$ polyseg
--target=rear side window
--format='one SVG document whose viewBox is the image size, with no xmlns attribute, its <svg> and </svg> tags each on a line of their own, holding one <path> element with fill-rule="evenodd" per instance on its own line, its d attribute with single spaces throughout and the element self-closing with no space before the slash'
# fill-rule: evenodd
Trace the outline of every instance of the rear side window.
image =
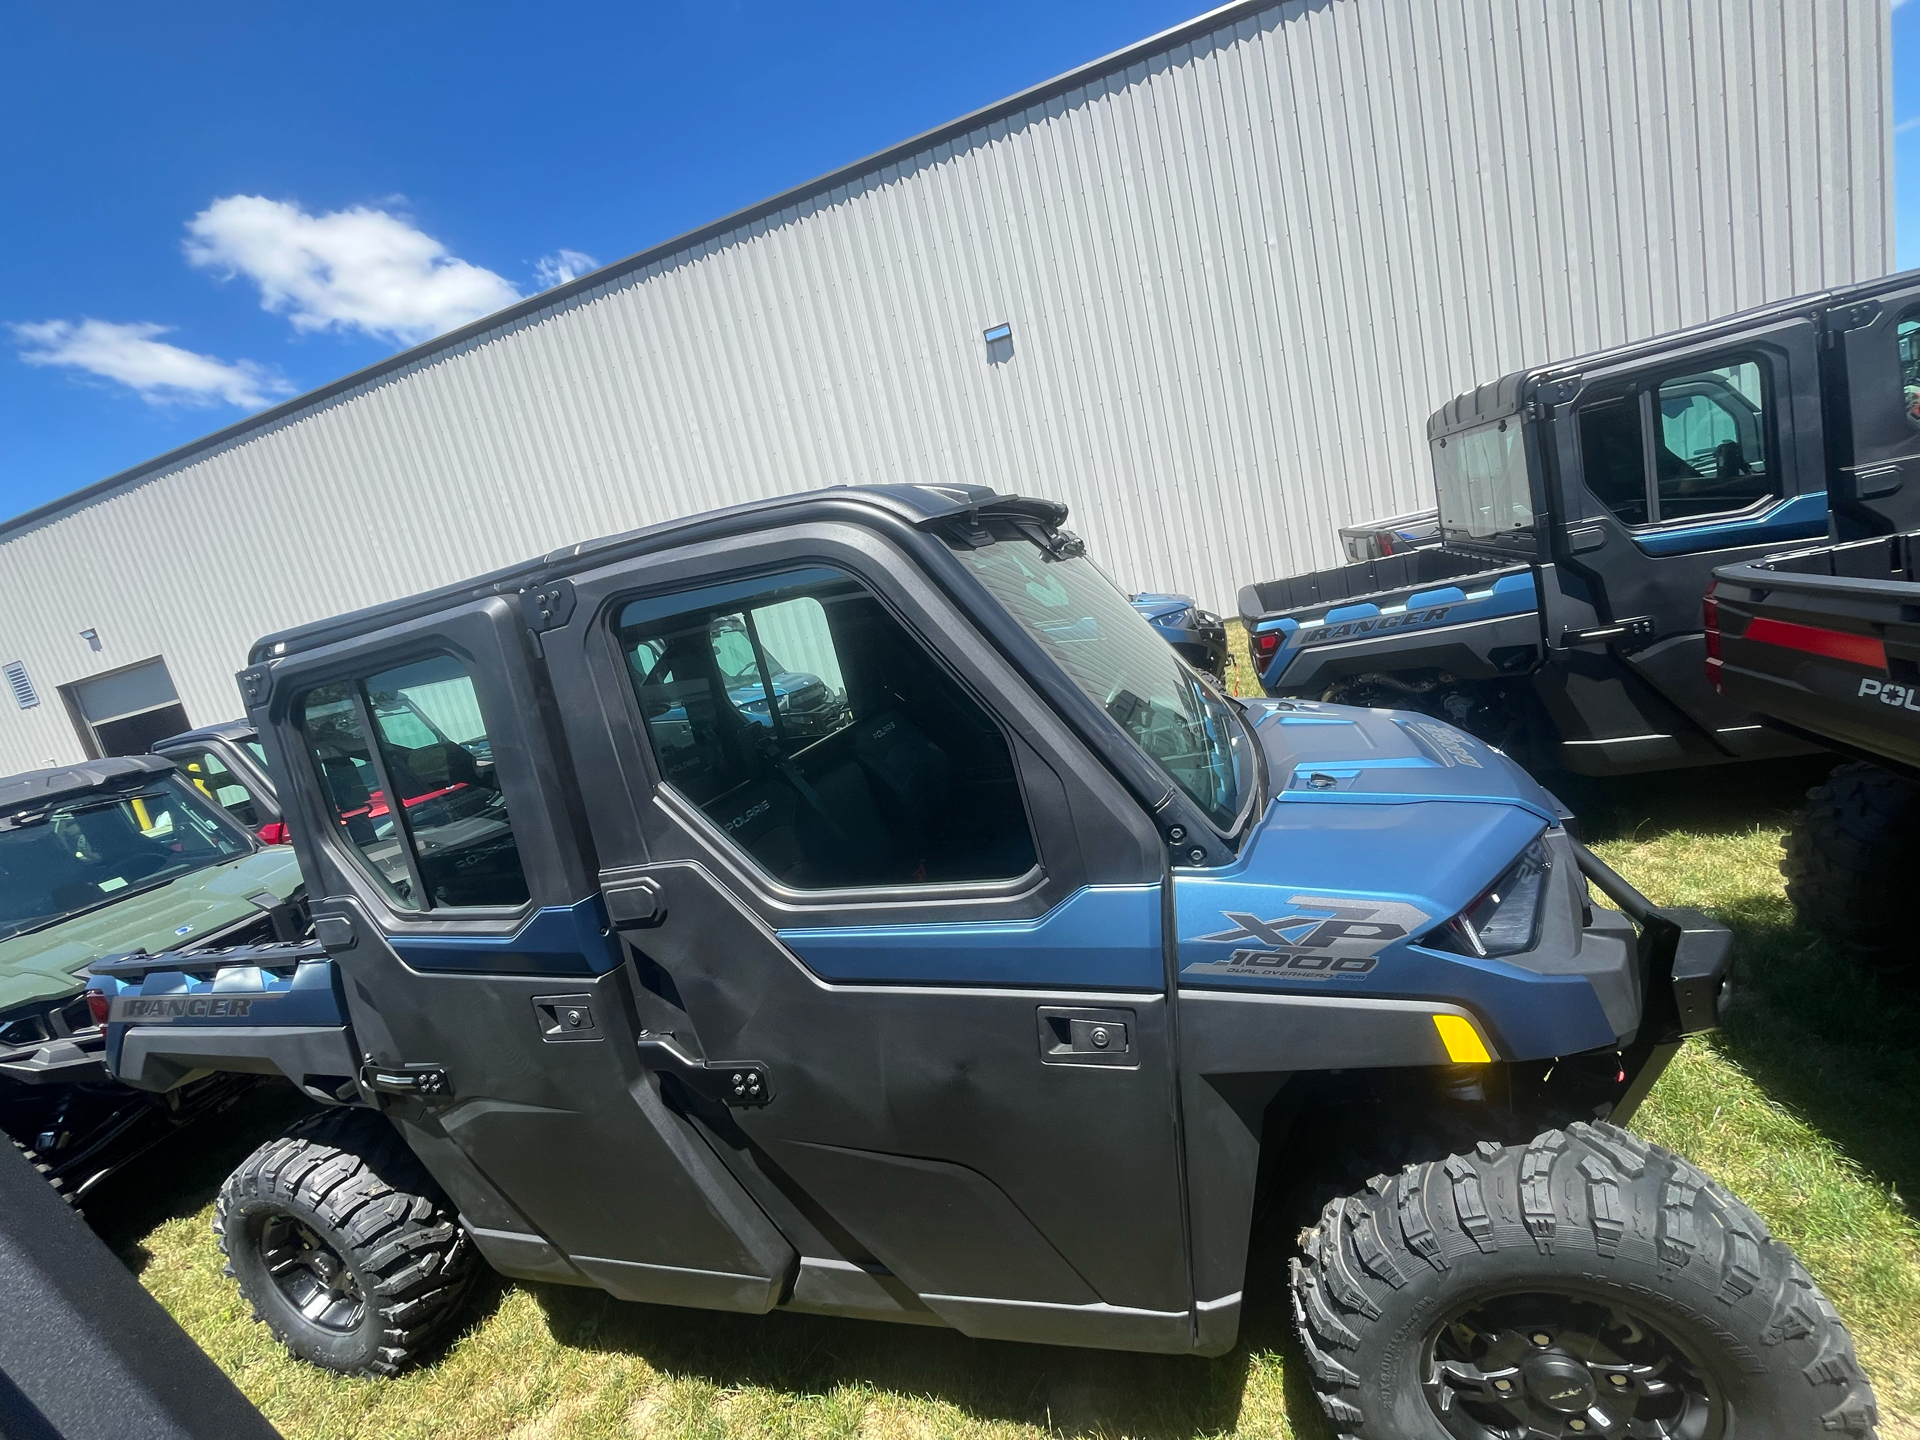
<svg viewBox="0 0 1920 1440">
<path fill-rule="evenodd" d="M 505 798 L 501 793 L 473 679 L 456 659 L 441 656 L 309 690 L 301 701 L 302 730 L 339 836 L 363 868 L 398 906 L 417 910 L 520 906 L 530 898 Z"/>
<path fill-rule="evenodd" d="M 1578 411 L 1583 476 L 1589 491 L 1624 523 L 1633 526 L 1685 521 L 1746 510 L 1784 493 L 1773 462 L 1775 450 L 1766 369 L 1757 359 L 1739 359 L 1723 365 L 1645 379 L 1590 400 Z"/>
<path fill-rule="evenodd" d="M 987 714 L 861 584 L 838 570 L 820 568 L 631 602 L 617 615 L 618 638 L 661 775 L 780 883 L 802 889 L 921 884 L 1015 878 L 1034 867 L 1035 851 L 1008 744 Z"/>
</svg>

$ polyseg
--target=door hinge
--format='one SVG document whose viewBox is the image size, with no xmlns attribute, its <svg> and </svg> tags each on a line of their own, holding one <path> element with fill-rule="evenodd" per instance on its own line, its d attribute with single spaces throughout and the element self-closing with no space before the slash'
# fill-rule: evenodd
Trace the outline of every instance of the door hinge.
<svg viewBox="0 0 1920 1440">
<path fill-rule="evenodd" d="M 772 1099 L 771 1079 L 765 1066 L 752 1062 L 699 1060 L 682 1051 L 671 1034 L 644 1032 L 635 1040 L 642 1062 L 651 1069 L 673 1075 L 688 1088 L 704 1098 L 730 1106 L 744 1108 L 763 1106 Z"/>
<path fill-rule="evenodd" d="M 548 581 L 538 586 L 522 592 L 521 601 L 524 615 L 529 628 L 537 634 L 561 628 L 568 624 L 574 612 L 576 601 L 574 586 L 570 580 L 562 578 Z"/>
<path fill-rule="evenodd" d="M 1580 629 L 1564 629 L 1558 643 L 1563 647 L 1594 643 L 1616 639 L 1641 639 L 1651 637 L 1655 632 L 1655 623 L 1652 617 L 1642 616 L 1617 621 L 1610 624 Z"/>
</svg>

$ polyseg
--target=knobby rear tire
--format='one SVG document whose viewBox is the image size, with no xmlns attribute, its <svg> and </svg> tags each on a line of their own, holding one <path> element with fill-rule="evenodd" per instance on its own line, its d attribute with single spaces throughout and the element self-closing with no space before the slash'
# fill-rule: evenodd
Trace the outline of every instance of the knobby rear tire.
<svg viewBox="0 0 1920 1440">
<path fill-rule="evenodd" d="M 217 1200 L 214 1227 L 227 1267 L 255 1314 L 290 1351 L 311 1363 L 346 1374 L 395 1376 L 446 1336 L 455 1325 L 481 1266 L 470 1241 L 445 1198 L 389 1120 L 374 1111 L 342 1108 L 320 1112 L 255 1151 L 227 1179 Z M 322 1326 L 300 1312 L 272 1275 L 262 1249 L 262 1235 L 289 1222 L 304 1226 L 343 1262 L 364 1301 L 359 1319 L 348 1328 Z"/>
<path fill-rule="evenodd" d="M 1425 1348 L 1443 1314 L 1486 1295 L 1564 1291 L 1647 1315 L 1708 1365 L 1739 1420 L 1739 1435 L 1774 1440 L 1835 1433 L 1863 1440 L 1876 1435 L 1876 1404 L 1844 1325 L 1795 1257 L 1746 1206 L 1687 1162 L 1612 1125 L 1578 1123 L 1512 1147 L 1484 1141 L 1470 1152 L 1372 1179 L 1363 1191 L 1331 1202 L 1303 1237 L 1291 1274 L 1296 1323 L 1319 1398 L 1342 1440 L 1447 1440 L 1447 1433 L 1423 1390 Z"/>
<path fill-rule="evenodd" d="M 1905 892 L 1920 861 L 1920 783 L 1873 764 L 1854 762 L 1839 766 L 1825 783 L 1808 791 L 1808 804 L 1781 842 L 1785 853 L 1780 863 L 1789 899 L 1801 924 L 1819 934 L 1856 963 L 1890 974 L 1920 970 Z"/>
</svg>

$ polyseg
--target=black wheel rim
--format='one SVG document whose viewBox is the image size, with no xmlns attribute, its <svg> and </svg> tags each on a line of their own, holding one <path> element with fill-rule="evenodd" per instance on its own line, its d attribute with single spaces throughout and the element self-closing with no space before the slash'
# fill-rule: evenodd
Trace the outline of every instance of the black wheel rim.
<svg viewBox="0 0 1920 1440">
<path fill-rule="evenodd" d="M 1727 1408 L 1711 1373 L 1646 1316 L 1613 1300 L 1569 1293 L 1528 1292 L 1486 1297 L 1458 1310 L 1430 1333 L 1423 1352 L 1423 1387 L 1432 1412 L 1455 1440 L 1718 1440 L 1726 1434 Z"/>
<path fill-rule="evenodd" d="M 308 1225 L 291 1215 L 269 1216 L 260 1233 L 260 1254 L 271 1278 L 286 1302 L 309 1323 L 336 1333 L 349 1333 L 357 1327 L 365 1312 L 365 1298 L 356 1277 L 335 1249 Z"/>
</svg>

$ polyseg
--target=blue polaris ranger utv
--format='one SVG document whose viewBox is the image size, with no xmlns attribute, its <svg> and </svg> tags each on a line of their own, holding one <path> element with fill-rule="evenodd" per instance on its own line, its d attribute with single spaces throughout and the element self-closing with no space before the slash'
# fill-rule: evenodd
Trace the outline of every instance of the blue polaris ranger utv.
<svg viewBox="0 0 1920 1440">
<path fill-rule="evenodd" d="M 1767 724 L 1707 681 L 1702 599 L 1715 569 L 1827 537 L 1848 540 L 1920 526 L 1920 448 L 1903 387 L 1903 357 L 1920 303 L 1920 271 L 1792 300 L 1606 352 L 1518 371 L 1451 400 L 1427 422 L 1439 507 L 1441 545 L 1242 588 L 1238 604 L 1267 694 L 1416 709 L 1458 724 L 1534 766 L 1602 776 L 1807 752 L 1815 746 Z"/>
<path fill-rule="evenodd" d="M 240 679 L 311 888 L 316 943 L 124 956 L 95 966 L 116 1074 L 157 1091 L 218 1068 L 283 1074 L 328 1108 L 246 1159 L 221 1191 L 215 1228 L 242 1293 L 297 1355 L 347 1373 L 394 1373 L 447 1334 L 478 1268 L 663 1304 L 890 1319 L 1001 1339 L 1215 1356 L 1236 1342 L 1251 1235 L 1304 1189 L 1333 1196 L 1304 1235 L 1291 1280 L 1302 1338 L 1326 1409 L 1349 1436 L 1672 1436 L 1873 1434 L 1876 1411 L 1847 1334 L 1802 1267 L 1749 1210 L 1692 1166 L 1621 1128 L 1685 1035 L 1715 1023 L 1731 937 L 1698 912 L 1656 910 L 1579 845 L 1554 799 L 1493 748 L 1425 715 L 1229 697 L 1181 660 L 1086 557 L 1060 505 L 969 487 L 886 486 L 800 494 L 651 528 L 260 641 Z M 837 696 L 830 715 L 774 682 L 775 658 Z"/>
</svg>

